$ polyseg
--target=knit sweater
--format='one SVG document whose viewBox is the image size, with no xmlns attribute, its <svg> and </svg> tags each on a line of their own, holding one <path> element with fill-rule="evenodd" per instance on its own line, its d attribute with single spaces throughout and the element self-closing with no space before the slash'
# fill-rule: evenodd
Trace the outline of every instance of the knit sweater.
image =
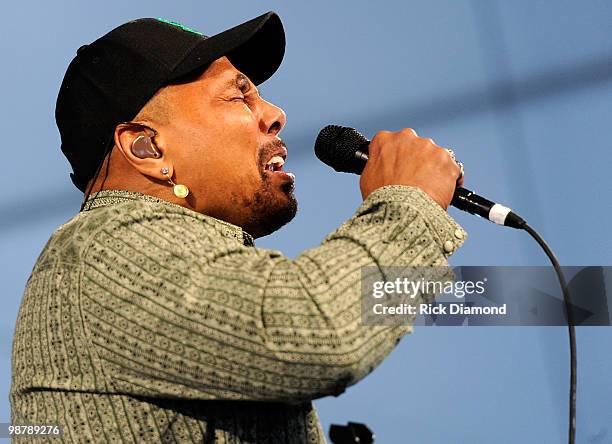
<svg viewBox="0 0 612 444">
<path fill-rule="evenodd" d="M 374 191 L 358 209 L 355 215 L 326 237 L 322 244 L 291 259 L 274 250 L 255 248 L 252 237 L 234 225 L 148 195 L 122 190 L 103 191 L 90 196 L 84 210 L 54 232 L 38 259 L 29 278 L 17 320 L 13 346 L 11 391 L 12 423 L 60 424 L 63 442 L 292 443 L 326 443 L 312 399 L 339 394 L 371 372 L 390 353 L 403 335 L 412 330 L 410 325 L 372 326 L 361 323 L 360 271 L 364 266 L 403 265 L 445 265 L 447 257 L 461 245 L 466 234 L 425 192 L 413 187 L 389 186 Z"/>
</svg>

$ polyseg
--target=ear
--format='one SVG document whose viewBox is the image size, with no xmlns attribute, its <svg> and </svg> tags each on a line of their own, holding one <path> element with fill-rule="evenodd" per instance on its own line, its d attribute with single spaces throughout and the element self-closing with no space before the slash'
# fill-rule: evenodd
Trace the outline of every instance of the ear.
<svg viewBox="0 0 612 444">
<path fill-rule="evenodd" d="M 127 161 L 137 170 L 143 175 L 160 180 L 167 180 L 166 176 L 161 173 L 162 167 L 167 167 L 169 170 L 169 176 L 172 177 L 173 171 L 173 166 L 165 154 L 165 148 L 157 146 L 155 139 L 155 132 L 146 126 L 142 125 L 127 123 L 120 123 L 115 129 L 114 137 L 115 145 Z M 152 148 L 156 150 L 160 155 L 156 158 L 152 156 L 143 158 L 137 156 L 133 151 L 134 142 L 140 137 L 148 137 L 151 141 Z"/>
</svg>

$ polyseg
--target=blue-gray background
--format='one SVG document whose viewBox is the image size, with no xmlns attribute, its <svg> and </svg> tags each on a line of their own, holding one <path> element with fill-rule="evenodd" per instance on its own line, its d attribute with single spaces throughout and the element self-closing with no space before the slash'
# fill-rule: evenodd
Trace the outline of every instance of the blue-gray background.
<svg viewBox="0 0 612 444">
<path fill-rule="evenodd" d="M 262 88 L 265 97 L 285 108 L 289 120 L 283 134 L 290 151 L 287 169 L 296 172 L 300 213 L 293 223 L 258 244 L 283 250 L 290 256 L 316 244 L 354 211 L 360 200 L 356 177 L 336 174 L 313 158 L 312 147 L 318 130 L 326 123 L 349 124 L 372 136 L 376 130 L 412 127 L 441 145 L 453 147 L 467 169 L 467 186 L 514 207 L 545 236 L 564 265 L 611 264 L 610 191 L 612 123 L 612 3 L 606 0 L 573 1 L 493 0 L 252 2 L 160 1 L 20 1 L 3 2 L 0 41 L 2 103 L 0 118 L 2 142 L 0 185 L 0 262 L 3 304 L 0 316 L 0 423 L 9 419 L 10 350 L 12 334 L 24 284 L 40 250 L 53 230 L 77 212 L 82 195 L 68 181 L 69 166 L 61 154 L 53 116 L 56 94 L 64 72 L 76 49 L 129 19 L 145 16 L 168 18 L 211 35 L 270 9 L 279 11 L 287 31 L 287 53 L 281 69 Z M 566 439 L 568 374 L 567 341 L 565 328 L 486 328 L 421 328 L 406 339 L 373 374 L 338 398 L 326 398 L 315 402 L 326 429 L 330 422 L 363 421 L 373 427 L 380 443 L 502 442 L 558 443 Z M 578 442 L 612 442 L 612 329 L 579 328 Z M 470 239 L 451 261 L 455 265 L 546 265 L 546 258 L 525 233 L 504 229 L 451 209 L 451 214 L 470 232 Z"/>
</svg>

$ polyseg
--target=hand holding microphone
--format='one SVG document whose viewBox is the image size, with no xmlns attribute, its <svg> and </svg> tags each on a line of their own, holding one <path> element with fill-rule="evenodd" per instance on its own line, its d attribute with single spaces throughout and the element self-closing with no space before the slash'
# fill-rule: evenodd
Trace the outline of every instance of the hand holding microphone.
<svg viewBox="0 0 612 444">
<path fill-rule="evenodd" d="M 315 144 L 315 154 L 319 159 L 339 172 L 347 172 L 357 174 L 367 173 L 360 183 L 362 194 L 365 199 L 374 189 L 384 185 L 399 184 L 417 186 L 427 193 L 441 206 L 446 210 L 449 204 L 459 209 L 487 219 L 494 223 L 520 229 L 526 229 L 526 222 L 509 208 L 500 204 L 493 202 L 462 187 L 463 183 L 463 165 L 454 161 L 454 156 L 437 146 L 432 140 L 418 137 L 413 130 L 407 129 L 394 133 L 384 131 L 377 134 L 372 143 L 353 128 L 334 125 L 328 125 L 320 131 Z M 372 154 L 376 161 L 369 160 L 370 149 Z"/>
<path fill-rule="evenodd" d="M 461 169 L 447 150 L 435 144 L 433 140 L 419 137 L 414 130 L 407 128 L 397 132 L 382 131 L 376 134 L 370 143 L 368 149 L 369 158 L 361 175 L 360 184 L 361 192 L 364 199 L 375 189 L 388 185 L 404 185 L 418 187 L 426 193 L 437 203 L 446 210 L 451 201 L 458 182 L 462 183 Z"/>
</svg>

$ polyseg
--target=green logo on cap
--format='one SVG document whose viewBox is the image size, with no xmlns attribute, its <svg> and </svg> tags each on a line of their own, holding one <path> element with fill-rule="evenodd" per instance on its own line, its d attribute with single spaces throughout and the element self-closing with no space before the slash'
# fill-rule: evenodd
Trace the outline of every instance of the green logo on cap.
<svg viewBox="0 0 612 444">
<path fill-rule="evenodd" d="M 185 26 L 177 22 L 172 21 L 161 18 L 157 18 L 158 21 L 174 26 L 175 26 L 185 31 L 193 33 L 198 35 L 202 35 L 204 34 L 200 32 Z"/>
</svg>

